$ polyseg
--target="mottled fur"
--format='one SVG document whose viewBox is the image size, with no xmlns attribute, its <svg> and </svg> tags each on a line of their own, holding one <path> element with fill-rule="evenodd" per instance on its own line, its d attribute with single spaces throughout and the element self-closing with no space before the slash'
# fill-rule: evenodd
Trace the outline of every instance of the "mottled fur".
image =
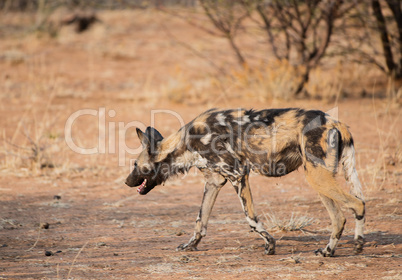
<svg viewBox="0 0 402 280">
<path fill-rule="evenodd" d="M 315 251 L 325 256 L 332 256 L 345 224 L 345 219 L 340 208 L 345 205 L 354 212 L 356 220 L 355 240 L 357 253 L 361 252 L 363 247 L 363 232 L 365 208 L 361 187 L 355 168 L 353 139 L 346 126 L 320 111 L 287 108 L 256 111 L 242 109 L 221 111 L 214 109 L 205 112 L 183 127 L 176 133 L 165 139 L 154 128 L 148 127 L 145 133 L 137 129 L 138 135 L 144 145 L 144 151 L 139 155 L 134 169 L 127 179 L 126 184 L 132 187 L 139 186 L 139 194 L 145 194 L 175 174 L 187 172 L 194 165 L 203 172 L 206 181 L 203 200 L 196 224 L 195 233 L 188 243 L 178 246 L 179 250 L 195 250 L 202 237 L 206 235 L 206 230 L 209 216 L 220 189 L 229 180 L 239 197 L 249 225 L 255 231 L 266 241 L 265 254 L 275 254 L 275 240 L 265 229 L 255 213 L 248 178 L 251 171 L 270 177 L 283 176 L 303 166 L 307 181 L 318 193 L 331 218 L 333 228 L 330 240 L 326 248 Z M 340 187 L 335 179 L 339 164 L 343 165 L 345 177 L 352 185 L 351 194 L 345 193 Z"/>
</svg>

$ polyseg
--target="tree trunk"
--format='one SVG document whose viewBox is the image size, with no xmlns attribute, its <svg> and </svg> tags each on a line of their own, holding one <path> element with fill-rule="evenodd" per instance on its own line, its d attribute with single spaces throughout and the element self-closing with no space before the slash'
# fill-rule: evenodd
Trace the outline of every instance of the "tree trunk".
<svg viewBox="0 0 402 280">
<path fill-rule="evenodd" d="M 395 74 L 395 70 L 396 66 L 393 59 L 393 55 L 388 37 L 389 35 L 386 26 L 385 19 L 382 12 L 380 4 L 378 0 L 372 0 L 372 3 L 371 1 L 373 12 L 377 22 L 377 26 L 379 31 L 383 50 L 386 63 L 388 69 L 389 75 L 394 76 Z"/>
<path fill-rule="evenodd" d="M 237 57 L 239 64 L 243 67 L 245 67 L 247 65 L 246 61 L 241 53 L 239 49 L 235 43 L 232 36 L 229 35 L 228 38 L 229 42 Z"/>
<path fill-rule="evenodd" d="M 306 67 L 305 71 L 302 76 L 302 80 L 301 81 L 297 87 L 294 94 L 295 96 L 299 96 L 302 93 L 306 83 L 309 81 L 309 77 L 310 69 L 309 67 Z"/>
<path fill-rule="evenodd" d="M 398 32 L 399 38 L 398 37 L 399 51 L 399 63 L 397 69 L 395 70 L 395 74 L 396 78 L 402 78 L 402 6 L 400 0 L 386 0 L 387 3 L 392 12 L 398 28 Z"/>
</svg>

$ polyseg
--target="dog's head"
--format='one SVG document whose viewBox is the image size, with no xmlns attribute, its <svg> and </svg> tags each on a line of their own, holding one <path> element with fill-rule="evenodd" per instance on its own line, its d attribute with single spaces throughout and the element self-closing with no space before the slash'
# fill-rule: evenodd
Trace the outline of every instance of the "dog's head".
<svg viewBox="0 0 402 280">
<path fill-rule="evenodd" d="M 159 144 L 163 139 L 162 135 L 155 129 L 151 127 L 147 127 L 147 129 L 143 132 L 137 128 L 137 133 L 143 147 L 143 150 L 138 157 L 134 165 L 134 167 L 131 173 L 127 178 L 125 183 L 130 187 L 135 187 L 139 186 L 137 190 L 141 195 L 145 195 L 150 191 L 156 186 L 162 184 L 166 180 L 166 176 L 165 176 L 161 167 L 161 163 L 153 161 L 158 153 L 158 148 Z"/>
</svg>

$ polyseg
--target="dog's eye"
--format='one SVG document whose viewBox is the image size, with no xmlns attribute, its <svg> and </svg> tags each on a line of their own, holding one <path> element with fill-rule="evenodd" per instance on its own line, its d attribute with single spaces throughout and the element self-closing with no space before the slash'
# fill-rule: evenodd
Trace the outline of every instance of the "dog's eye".
<svg viewBox="0 0 402 280">
<path fill-rule="evenodd" d="M 151 169 L 147 168 L 149 167 L 144 166 L 140 168 L 141 173 L 144 175 L 148 175 L 151 171 Z"/>
</svg>

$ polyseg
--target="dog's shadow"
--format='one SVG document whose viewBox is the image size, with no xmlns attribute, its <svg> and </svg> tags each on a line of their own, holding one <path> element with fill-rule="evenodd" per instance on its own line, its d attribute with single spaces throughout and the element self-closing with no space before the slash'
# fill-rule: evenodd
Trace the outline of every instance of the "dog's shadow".
<svg viewBox="0 0 402 280">
<path fill-rule="evenodd" d="M 365 256 L 365 252 L 370 255 L 374 254 L 368 252 L 368 248 L 375 248 L 381 246 L 393 245 L 393 246 L 402 244 L 402 234 L 391 234 L 384 231 L 378 231 L 374 232 L 368 233 L 364 235 L 365 242 L 365 246 L 366 250 L 361 254 Z M 298 243 L 307 247 L 312 247 L 312 242 L 315 244 L 320 243 L 323 247 L 330 236 L 323 234 L 315 235 L 314 232 L 307 231 L 313 235 L 293 236 L 284 236 L 279 240 L 288 241 L 294 241 Z M 341 242 L 346 241 L 341 245 L 337 248 L 337 251 L 345 249 L 349 250 L 354 244 L 354 235 L 346 235 L 341 238 Z M 290 245 L 285 242 L 280 245 L 282 247 L 290 246 L 294 246 L 294 244 Z M 297 252 L 302 253 L 310 251 L 310 250 L 301 249 Z M 386 252 L 378 254 L 376 252 L 374 255 L 382 255 Z M 352 246 L 344 246 L 346 244 L 350 244 Z M 335 257 L 340 255 L 335 254 Z"/>
<path fill-rule="evenodd" d="M 402 244 L 402 234 L 390 234 L 384 231 L 378 231 L 374 232 L 368 233 L 364 235 L 365 243 L 374 243 L 381 246 L 395 244 L 393 245 L 397 245 Z M 320 242 L 324 240 L 328 240 L 329 235 L 316 235 L 316 233 L 312 231 L 305 231 L 312 234 L 311 235 L 295 236 L 284 236 L 279 240 L 284 240 L 304 242 Z M 348 243 L 353 243 L 354 241 L 352 235 L 344 235 L 340 240 L 348 240 Z"/>
</svg>

